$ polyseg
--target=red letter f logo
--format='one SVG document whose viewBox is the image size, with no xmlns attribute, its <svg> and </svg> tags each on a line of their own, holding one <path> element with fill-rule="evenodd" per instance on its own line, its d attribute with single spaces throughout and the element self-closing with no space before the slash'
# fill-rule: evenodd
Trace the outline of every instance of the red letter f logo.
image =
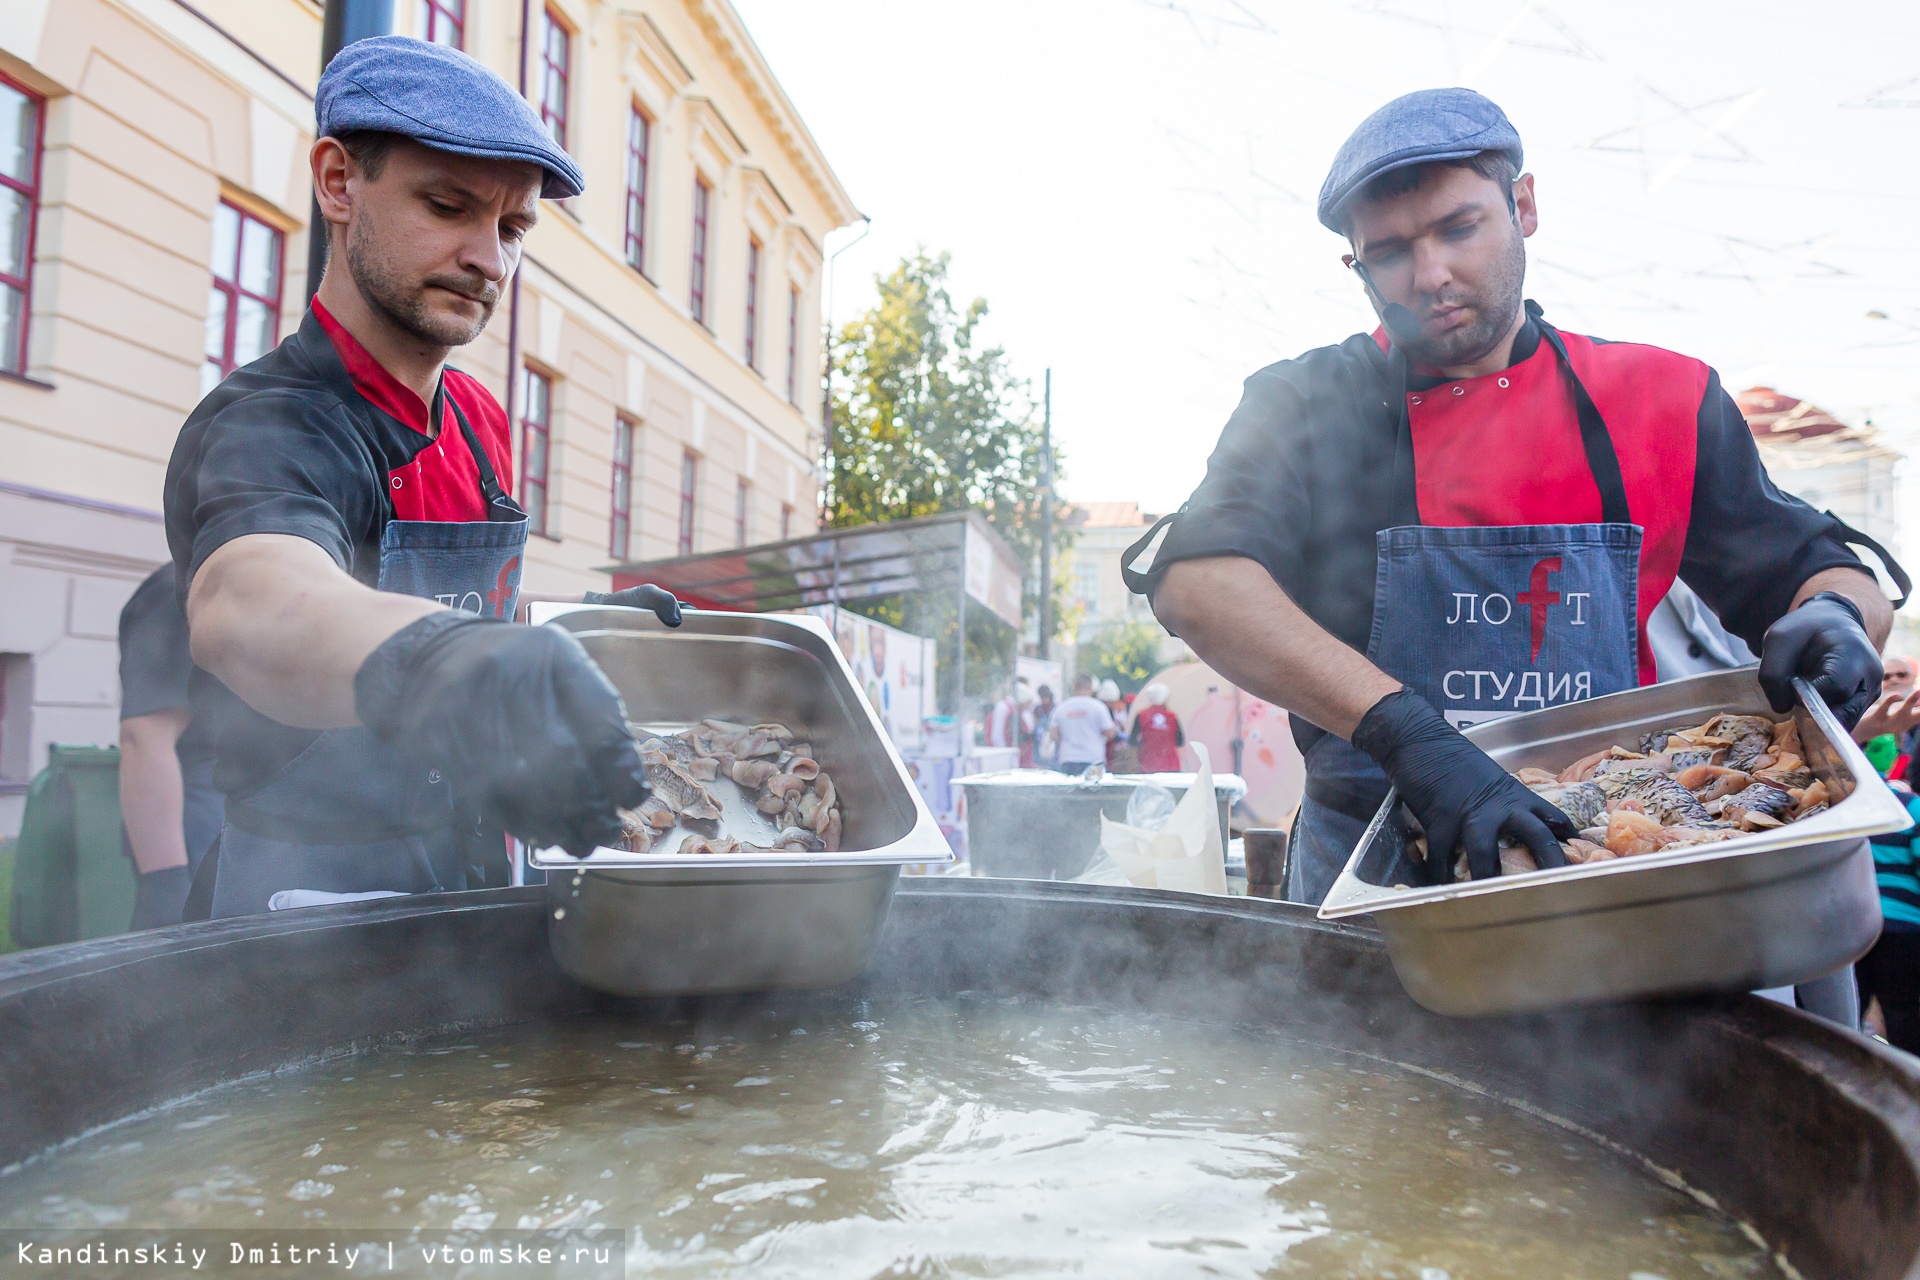
<svg viewBox="0 0 1920 1280">
<path fill-rule="evenodd" d="M 1530 589 L 1516 596 L 1517 603 L 1530 607 L 1531 613 L 1531 662 L 1537 662 L 1544 638 L 1548 605 L 1562 603 L 1561 593 L 1548 590 L 1548 575 L 1562 570 L 1562 558 L 1556 556 L 1542 559 L 1534 564 L 1530 573 Z"/>
<path fill-rule="evenodd" d="M 511 581 L 513 576 L 520 567 L 521 557 L 516 555 L 503 564 L 498 574 L 495 587 L 487 594 L 487 602 L 493 609 L 493 617 L 506 618 L 508 605 L 515 595 Z M 1538 623 L 1536 623 L 1536 654 L 1538 642 Z"/>
</svg>

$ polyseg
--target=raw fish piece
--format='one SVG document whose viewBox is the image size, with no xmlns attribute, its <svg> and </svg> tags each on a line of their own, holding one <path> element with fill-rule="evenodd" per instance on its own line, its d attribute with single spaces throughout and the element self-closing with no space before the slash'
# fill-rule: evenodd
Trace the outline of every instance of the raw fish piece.
<svg viewBox="0 0 1920 1280">
<path fill-rule="evenodd" d="M 1530 850 L 1523 846 L 1501 844 L 1498 851 L 1499 867 L 1499 875 L 1514 875 L 1537 871 L 1540 869 Z"/>
<path fill-rule="evenodd" d="M 793 732 L 784 725 L 776 724 L 759 724 L 752 726 L 752 730 L 782 742 L 791 742 L 794 736 Z"/>
<path fill-rule="evenodd" d="M 817 760 L 804 756 L 795 755 L 786 762 L 784 768 L 787 773 L 802 780 L 811 780 L 821 775 L 821 768 Z"/>
<path fill-rule="evenodd" d="M 665 752 L 649 745 L 642 745 L 641 758 L 646 780 L 654 795 L 682 818 L 700 821 L 718 820 L 722 815 L 718 802 L 705 787 Z"/>
<path fill-rule="evenodd" d="M 1677 848 L 1693 845 L 1723 841 L 1737 836 L 1739 832 L 1730 828 L 1705 828 L 1690 826 L 1664 828 L 1662 850 Z"/>
<path fill-rule="evenodd" d="M 1558 780 L 1563 783 L 1580 782 L 1589 780 L 1595 767 L 1611 757 L 1612 747 L 1606 750 L 1597 752 L 1580 759 L 1563 769 L 1558 776 Z"/>
<path fill-rule="evenodd" d="M 744 758 L 762 756 L 776 759 L 781 753 L 781 746 L 777 740 L 762 732 L 754 730 L 738 741 L 734 748 L 734 753 L 739 757 Z"/>
<path fill-rule="evenodd" d="M 1609 772 L 1597 776 L 1593 782 L 1611 799 L 1640 801 L 1648 813 L 1667 825 L 1705 825 L 1711 817 L 1699 800 L 1675 779 L 1652 768 L 1640 767 Z"/>
<path fill-rule="evenodd" d="M 719 771 L 719 761 L 713 757 L 699 757 L 686 764 L 685 768 L 691 777 L 700 782 L 709 782 L 717 779 Z"/>
<path fill-rule="evenodd" d="M 836 806 L 830 810 L 824 829 L 819 834 L 826 851 L 831 852 L 839 852 L 843 830 L 842 811 Z"/>
<path fill-rule="evenodd" d="M 1777 753 L 1789 753 L 1804 757 L 1806 753 L 1802 750 L 1798 721 L 1790 717 L 1775 724 L 1771 740 L 1772 749 Z"/>
<path fill-rule="evenodd" d="M 1614 859 L 1618 856 L 1602 843 L 1583 838 L 1576 838 L 1563 844 L 1569 864 L 1578 865 Z"/>
<path fill-rule="evenodd" d="M 1780 753 L 1771 765 L 1757 769 L 1754 775 L 1758 780 L 1787 789 L 1807 788 L 1815 779 L 1810 768 L 1797 755 Z"/>
<path fill-rule="evenodd" d="M 1537 793 L 1563 812 L 1576 828 L 1591 826 L 1605 810 L 1607 796 L 1603 789 L 1591 782 L 1539 788 Z"/>
<path fill-rule="evenodd" d="M 1801 793 L 1795 813 L 1796 820 L 1826 808 L 1831 800 L 1825 782 L 1817 780 L 1807 786 Z"/>
<path fill-rule="evenodd" d="M 1734 793 L 1753 783 L 1753 777 L 1747 773 L 1714 765 L 1702 765 L 1683 771 L 1674 780 L 1692 792 L 1704 804 Z"/>
<path fill-rule="evenodd" d="M 1523 767 L 1514 774 L 1525 785 L 1536 790 L 1557 785 L 1559 781 L 1557 775 L 1547 770 L 1531 767 Z"/>
<path fill-rule="evenodd" d="M 622 809 L 617 812 L 623 829 L 621 834 L 614 846 L 630 852 L 644 853 L 649 851 L 654 837 L 652 828 L 646 816 L 637 810 Z"/>
<path fill-rule="evenodd" d="M 1795 806 L 1794 798 L 1785 790 L 1757 782 L 1721 802 L 1720 816 L 1750 830 L 1759 826 L 1780 825 L 1783 817 L 1791 812 Z M 1767 822 L 1755 823 L 1754 818 L 1765 818 Z"/>
<path fill-rule="evenodd" d="M 1676 772 L 1682 772 L 1695 767 L 1715 765 L 1726 757 L 1726 749 L 1719 747 L 1679 746 L 1667 753 Z"/>
<path fill-rule="evenodd" d="M 786 800 L 782 797 L 768 793 L 760 796 L 756 801 L 756 807 L 759 812 L 772 816 L 781 814 L 786 809 Z"/>
<path fill-rule="evenodd" d="M 1660 822 L 1646 814 L 1623 808 L 1612 814 L 1608 820 L 1605 847 L 1617 855 L 1630 855 L 1654 852 L 1661 847 L 1665 829 Z"/>
<path fill-rule="evenodd" d="M 657 796 L 649 795 L 634 812 L 648 827 L 657 832 L 669 830 L 677 823 L 678 815 L 671 807 Z"/>
<path fill-rule="evenodd" d="M 763 784 L 769 793 L 783 799 L 796 796 L 809 789 L 809 780 L 791 773 L 776 773 L 769 776 Z"/>
<path fill-rule="evenodd" d="M 771 844 L 765 846 L 749 844 L 745 848 L 761 852 L 791 852 L 810 853 L 826 851 L 826 846 L 821 837 L 809 830 L 797 827 L 787 827 L 782 829 Z"/>
<path fill-rule="evenodd" d="M 742 786 L 752 789 L 757 789 L 765 785 L 778 771 L 777 766 L 769 761 L 756 759 L 752 760 L 735 760 L 730 770 L 732 780 Z"/>
<path fill-rule="evenodd" d="M 739 852 L 741 845 L 738 839 L 728 836 L 709 836 L 690 834 L 682 842 L 677 851 L 679 855 L 726 855 Z"/>
<path fill-rule="evenodd" d="M 1724 714 L 1716 717 L 1703 728 L 1714 737 L 1727 740 L 1730 744 L 1724 764 L 1728 767 L 1749 771 L 1758 757 L 1767 751 L 1771 744 L 1774 722 L 1764 717 L 1731 715 Z"/>
</svg>

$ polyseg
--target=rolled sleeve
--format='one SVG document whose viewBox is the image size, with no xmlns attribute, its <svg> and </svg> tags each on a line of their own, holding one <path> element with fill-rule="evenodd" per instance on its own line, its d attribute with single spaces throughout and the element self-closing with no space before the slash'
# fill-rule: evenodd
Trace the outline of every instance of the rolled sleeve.
<svg viewBox="0 0 1920 1280">
<path fill-rule="evenodd" d="M 355 549 L 377 523 L 379 471 L 337 402 L 291 390 L 256 393 L 234 401 L 184 432 L 169 473 L 167 511 L 169 541 L 178 568 L 182 595 L 200 565 L 225 543 L 253 534 L 280 534 L 304 538 L 323 548 L 345 571 L 355 571 Z"/>
<path fill-rule="evenodd" d="M 119 618 L 119 675 L 122 689 L 121 720 L 189 707 L 189 681 L 192 670 L 187 623 L 174 590 L 174 568 L 170 563 L 162 566 L 136 589 Z"/>
<path fill-rule="evenodd" d="M 1710 376 L 1699 412 L 1697 453 L 1691 512 L 1679 575 L 1715 612 L 1725 626 L 1758 653 L 1766 629 L 1791 608 L 1794 595 L 1812 575 L 1833 567 L 1850 567 L 1872 574 L 1845 542 L 1845 525 L 1776 487 L 1766 472 L 1750 430 L 1736 403 L 1722 388 L 1717 373 Z"/>
</svg>

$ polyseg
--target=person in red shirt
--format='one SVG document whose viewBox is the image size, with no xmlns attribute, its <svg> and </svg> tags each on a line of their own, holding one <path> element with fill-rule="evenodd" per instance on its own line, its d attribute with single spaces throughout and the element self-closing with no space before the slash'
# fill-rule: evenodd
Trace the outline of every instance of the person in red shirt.
<svg viewBox="0 0 1920 1280">
<path fill-rule="evenodd" d="M 1779 490 L 1769 479 L 1740 410 L 1705 362 L 1649 345 L 1560 331 L 1525 294 L 1526 244 L 1542 218 L 1518 132 L 1497 104 L 1466 88 L 1435 88 L 1395 98 L 1361 123 L 1335 156 L 1316 207 L 1381 326 L 1255 372 L 1191 499 L 1122 557 L 1129 588 L 1149 595 L 1158 619 L 1222 677 L 1287 712 L 1306 765 L 1305 796 L 1292 831 L 1288 898 L 1321 903 L 1392 788 L 1427 835 L 1425 866 L 1402 868 L 1409 882 L 1448 883 L 1461 852 L 1474 879 L 1499 875 L 1501 841 L 1527 846 L 1541 868 L 1563 867 L 1571 820 L 1462 735 L 1462 728 L 1503 715 L 1625 691 L 1656 679 L 1647 619 L 1679 579 L 1760 656 L 1758 681 L 1776 712 L 1791 708 L 1800 676 L 1851 726 L 1877 697 L 1894 607 L 1851 546 L 1877 550 L 1871 539 Z M 1886 571 L 1906 591 L 1905 573 L 1883 552 Z M 1138 563 L 1156 536 L 1163 538 L 1146 569 Z"/>
<path fill-rule="evenodd" d="M 1165 705 L 1170 693 L 1165 685 L 1157 682 L 1147 686 L 1140 694 L 1141 708 L 1136 712 L 1129 736 L 1131 742 L 1139 749 L 1141 771 L 1149 773 L 1178 772 L 1180 767 L 1179 748 L 1185 745 L 1184 731 L 1177 716 Z"/>
</svg>

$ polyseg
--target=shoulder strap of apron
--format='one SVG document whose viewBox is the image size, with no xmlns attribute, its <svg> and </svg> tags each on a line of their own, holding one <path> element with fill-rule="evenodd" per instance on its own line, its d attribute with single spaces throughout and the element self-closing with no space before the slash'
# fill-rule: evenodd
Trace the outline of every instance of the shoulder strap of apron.
<svg viewBox="0 0 1920 1280">
<path fill-rule="evenodd" d="M 1558 331 L 1544 320 L 1538 304 L 1529 299 L 1524 305 L 1546 341 L 1552 346 L 1566 375 L 1574 402 L 1584 451 L 1601 498 L 1603 523 L 1631 524 L 1630 510 L 1617 454 L 1603 418 L 1572 365 L 1564 340 Z"/>
<path fill-rule="evenodd" d="M 1873 552 L 1901 593 L 1892 606 L 1897 611 L 1906 605 L 1912 593 L 1912 582 L 1907 572 L 1882 545 L 1868 535 L 1852 526 L 1829 510 L 1823 513 L 1834 522 L 1839 540 L 1853 546 L 1863 547 Z"/>
<path fill-rule="evenodd" d="M 464 412 L 453 398 L 442 389 L 438 394 L 444 405 L 451 410 L 463 434 L 477 467 L 481 495 L 486 505 L 490 520 L 518 520 L 525 515 L 503 489 L 487 452 L 483 447 Z"/>
<path fill-rule="evenodd" d="M 1153 581 L 1153 569 L 1137 570 L 1133 567 L 1134 563 L 1153 543 L 1162 530 L 1187 510 L 1188 504 L 1184 503 L 1178 511 L 1162 517 L 1140 538 L 1131 544 L 1123 554 L 1121 562 L 1121 573 L 1128 592 L 1149 597 Z"/>
</svg>

